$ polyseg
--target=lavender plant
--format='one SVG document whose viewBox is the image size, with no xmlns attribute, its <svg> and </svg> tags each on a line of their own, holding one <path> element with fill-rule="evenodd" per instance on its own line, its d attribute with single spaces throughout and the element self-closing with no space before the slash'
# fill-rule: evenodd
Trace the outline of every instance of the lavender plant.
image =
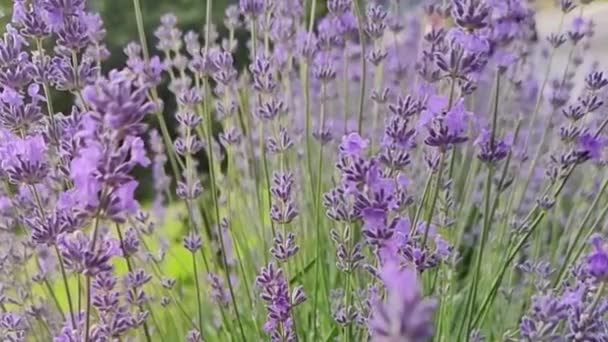
<svg viewBox="0 0 608 342">
<path fill-rule="evenodd" d="M 0 334 L 2 341 L 434 341 L 608 341 L 608 268 L 606 142 L 608 79 L 591 53 L 596 25 L 584 16 L 591 0 L 560 0 L 558 30 L 543 38 L 536 31 L 536 12 L 528 0 L 429 0 L 422 9 L 402 11 L 400 1 L 327 0 L 325 12 L 317 0 L 242 0 L 226 9 L 225 18 L 211 18 L 213 0 L 207 0 L 201 33 L 181 31 L 176 15 L 162 16 L 153 43 L 148 45 L 141 0 L 132 1 L 138 38 L 124 47 L 125 65 L 106 71 L 105 27 L 99 15 L 89 11 L 85 0 L 15 0 L 11 19 L 0 41 Z M 141 170 L 148 170 L 153 179 L 154 200 L 149 203 L 137 199 Z M 71 99 L 68 113 L 55 112 L 57 93 Z M 238 68 L 234 55 L 246 48 L 249 64 Z M 566 53 L 566 63 L 555 68 L 555 56 Z M 160 90 L 171 95 L 167 105 L 159 98 Z M 220 37 L 216 26 L 221 24 L 229 33 Z M 177 122 L 173 132 L 166 119 Z M 247 41 L 236 39 L 246 31 Z"/>
</svg>

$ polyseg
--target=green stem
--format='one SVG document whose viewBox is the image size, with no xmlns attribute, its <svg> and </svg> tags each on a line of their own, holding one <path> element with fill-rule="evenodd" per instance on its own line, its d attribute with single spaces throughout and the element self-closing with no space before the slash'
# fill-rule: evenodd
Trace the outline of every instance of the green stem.
<svg viewBox="0 0 608 342">
<path fill-rule="evenodd" d="M 523 183 L 521 194 L 516 202 L 520 205 L 524 203 L 523 199 L 525 195 L 541 155 L 544 146 L 549 136 L 549 133 L 553 127 L 552 116 L 549 116 L 543 134 L 532 159 L 525 179 Z M 541 88 L 528 130 L 528 134 L 524 146 L 528 146 L 528 141 L 530 137 L 531 128 L 534 127 L 534 122 L 542 103 L 543 93 L 543 89 L 548 77 L 548 73 L 553 55 L 556 51 L 553 48 L 547 68 L 547 73 L 543 85 Z M 575 50 L 576 45 L 573 45 L 568 55 L 561 82 L 562 87 L 568 74 L 569 67 L 572 61 L 572 57 Z M 583 6 L 580 6 L 579 16 L 582 16 L 582 12 Z M 564 16 L 562 13 L 562 18 L 560 22 L 560 31 Z"/>
<path fill-rule="evenodd" d="M 464 336 L 468 337 L 471 330 L 472 321 L 468 318 L 473 311 L 476 303 L 478 289 L 481 275 L 481 266 L 487 240 L 494 213 L 493 210 L 497 207 L 491 205 L 492 180 L 494 173 L 494 165 L 488 163 L 488 173 L 485 186 L 484 198 L 485 198 L 484 218 L 480 241 L 480 246 L 475 263 L 474 269 L 472 289 L 469 293 L 465 310 L 465 318 L 462 323 L 467 322 L 467 328 Z M 495 89 L 494 103 L 490 141 L 490 150 L 494 151 L 496 137 L 499 102 L 500 86 L 500 78 L 501 74 L 497 70 Z M 498 190 L 495 198 L 498 198 L 499 192 Z"/>
<path fill-rule="evenodd" d="M 321 210 L 321 189 L 322 179 L 323 157 L 324 144 L 321 142 L 319 154 L 317 174 L 317 182 L 315 190 L 315 196 L 314 196 L 316 203 L 316 236 L 317 240 L 316 247 L 316 259 L 317 261 L 315 265 L 315 284 L 313 309 L 316 314 L 318 309 L 318 305 L 321 265 L 320 259 L 321 253 L 321 219 L 322 215 Z M 321 102 L 320 106 L 321 124 L 321 132 L 325 129 L 325 100 L 326 86 L 324 82 L 321 86 Z M 313 321 L 315 325 L 315 332 L 316 330 L 316 322 Z"/>
<path fill-rule="evenodd" d="M 211 24 L 211 18 L 212 6 L 213 0 L 207 0 L 206 3 L 206 8 L 205 17 L 206 23 L 205 42 L 204 44 L 205 52 L 207 52 L 209 47 L 210 42 Z"/>
<path fill-rule="evenodd" d="M 361 10 L 359 5 L 358 0 L 352 0 L 353 6 L 354 11 L 357 18 L 358 24 L 358 30 L 361 49 L 361 56 L 360 60 L 361 66 L 361 77 L 359 97 L 358 122 L 358 132 L 360 136 L 362 133 L 362 127 L 364 106 L 366 83 L 367 72 L 366 59 L 366 51 L 365 38 L 363 28 L 363 18 Z"/>
<path fill-rule="evenodd" d="M 530 122 L 527 128 L 528 133 L 526 137 L 524 146 L 527 146 L 527 143 L 530 137 L 530 133 L 535 124 L 536 118 L 539 112 L 542 102 L 545 88 L 548 82 L 553 59 L 557 50 L 556 48 L 552 48 L 547 62 L 545 71 L 544 72 L 543 81 L 539 90 L 539 94 L 536 101 L 534 109 L 532 113 Z M 561 32 L 565 16 L 562 12 L 558 26 L 557 33 L 560 34 Z"/>
<path fill-rule="evenodd" d="M 196 292 L 197 298 L 197 302 L 199 326 L 199 331 L 202 335 L 203 327 L 202 303 L 201 297 L 200 288 L 200 283 L 198 274 L 196 258 L 195 253 L 191 253 L 192 255 L 192 265 L 194 274 L 195 284 L 197 290 Z"/>
<path fill-rule="evenodd" d="M 439 190 L 441 187 L 441 182 L 444 168 L 445 160 L 445 155 L 446 155 L 445 151 L 442 151 L 441 154 L 438 168 L 437 177 L 433 191 L 433 194 L 431 198 L 431 206 L 426 218 L 426 224 L 421 246 L 423 249 L 426 245 L 428 234 L 438 198 Z M 417 229 L 416 227 L 412 227 L 413 231 Z"/>
<path fill-rule="evenodd" d="M 62 310 L 60 303 L 51 285 L 48 280 L 48 279 L 45 278 L 43 282 L 47 289 L 57 308 L 63 319 L 64 321 L 65 319 L 65 315 Z"/>
<path fill-rule="evenodd" d="M 412 229 L 410 233 L 410 236 L 414 236 L 413 235 L 416 231 L 415 227 L 417 227 L 417 224 L 423 208 L 425 203 L 426 203 L 429 191 L 431 186 L 430 185 L 432 180 L 433 174 L 434 173 L 430 173 L 426 180 L 423 192 L 423 196 L 422 197 L 420 203 L 417 208 L 415 213 L 412 225 Z"/>
<path fill-rule="evenodd" d="M 608 187 L 608 177 L 602 184 L 600 190 L 595 197 L 592 203 L 588 209 L 583 219 L 576 229 L 576 235 L 574 241 L 570 245 L 567 252 L 562 264 L 557 274 L 556 280 L 554 284 L 554 288 L 560 285 L 564 278 L 566 271 L 571 263 L 570 260 L 574 252 L 575 248 L 579 245 L 587 224 L 596 208 L 601 198 L 605 193 L 605 192 Z M 594 227 L 593 225 L 588 231 L 592 232 Z"/>
<path fill-rule="evenodd" d="M 490 202 L 492 183 L 493 171 L 493 167 L 489 165 L 487 180 L 486 178 L 485 196 L 484 222 L 480 239 L 480 246 L 475 263 L 474 269 L 472 289 L 470 289 L 465 310 L 465 318 L 462 323 L 467 322 L 467 329 L 465 333 L 468 337 L 471 330 L 472 320 L 468 319 L 470 313 L 474 310 L 481 271 L 482 260 L 491 221 L 490 206 L 491 200 Z"/>
<path fill-rule="evenodd" d="M 554 287 L 558 287 L 564 280 L 568 267 L 574 263 L 579 259 L 585 248 L 585 244 L 581 244 L 577 249 L 576 253 L 573 252 L 579 241 L 589 241 L 589 239 L 595 230 L 601 223 L 603 221 L 604 217 L 608 211 L 608 204 L 602 210 L 593 224 L 586 230 L 587 232 L 581 240 L 582 231 L 585 230 L 582 224 L 578 227 L 578 231 L 575 239 L 569 249 L 563 264 L 559 271 L 558 276 L 554 284 Z M 591 210 L 591 206 L 585 215 L 584 221 L 588 221 L 587 213 L 588 215 Z M 595 200 L 593 201 L 592 207 L 597 204 Z M 572 258 L 573 253 L 575 258 Z"/>
<path fill-rule="evenodd" d="M 264 123 L 260 121 L 259 126 L 259 137 L 260 153 L 262 157 L 262 163 L 264 174 L 266 188 L 267 206 L 268 213 L 270 213 L 272 206 L 272 202 L 271 185 L 269 169 L 268 165 L 268 161 L 264 136 Z M 271 230 L 274 238 L 276 235 L 276 231 L 275 227 L 274 220 L 270 219 Z"/>
<path fill-rule="evenodd" d="M 140 0 L 133 0 L 133 4 L 135 13 L 136 22 L 140 43 L 145 61 L 147 62 L 149 59 L 149 54 L 146 36 L 144 27 L 142 11 L 141 7 Z"/>
<path fill-rule="evenodd" d="M 178 164 L 183 168 L 183 162 L 178 158 L 173 145 L 166 122 L 161 111 L 157 111 L 156 115 L 161 131 L 164 143 L 172 170 L 175 177 L 179 177 L 180 174 Z M 149 61 L 149 54 L 143 19 L 142 11 L 140 3 L 140 0 L 133 0 L 133 5 L 135 13 L 137 29 L 145 63 Z M 151 93 L 152 99 L 156 101 L 159 97 L 156 88 L 152 88 Z M 169 191 L 169 200 L 172 201 L 172 195 Z"/>
<path fill-rule="evenodd" d="M 56 243 L 52 243 L 57 256 L 59 263 L 67 299 L 68 299 L 68 302 L 70 313 L 71 322 L 73 327 L 76 327 L 75 320 L 73 304 L 69 287 L 68 280 L 63 261 L 63 259 L 59 250 Z M 30 189 L 34 196 L 36 204 L 40 214 L 40 218 L 44 218 L 46 215 L 43 208 L 40 196 L 35 186 L 31 184 Z"/>
<path fill-rule="evenodd" d="M 122 233 L 118 224 L 116 224 L 116 229 L 120 244 L 127 267 L 129 273 L 133 273 L 133 267 L 132 267 L 130 259 L 126 251 L 124 243 L 124 239 Z M 146 321 L 144 321 L 142 327 L 147 341 L 150 342 L 152 341 L 149 331 L 149 329 Z M 140 311 L 143 311 L 141 305 L 138 305 Z M 136 290 L 136 288 L 133 289 Z"/>
<path fill-rule="evenodd" d="M 53 244 L 54 249 L 58 258 L 61 272 L 62 278 L 64 285 L 66 296 L 68 300 L 68 305 L 70 310 L 70 314 L 71 322 L 73 327 L 76 327 L 75 319 L 72 301 L 71 295 L 68 283 L 68 280 L 63 261 L 63 258 L 62 258 L 59 250 L 56 244 Z"/>
<path fill-rule="evenodd" d="M 343 95 L 342 93 L 343 101 L 343 105 L 342 103 L 343 109 L 343 134 L 346 135 L 348 131 L 348 126 L 349 104 L 349 96 L 350 90 L 348 79 L 348 68 L 344 67 L 342 74 L 342 79 Z M 347 49 L 344 49 L 343 54 L 343 65 L 346 66 L 348 61 L 347 56 Z"/>
<path fill-rule="evenodd" d="M 508 268 L 535 230 L 546 214 L 546 211 L 540 211 L 536 216 L 527 231 L 510 253 L 507 252 L 507 257 L 494 281 L 490 291 L 484 300 L 473 322 L 473 328 L 484 318 L 498 291 L 505 273 Z M 566 174 L 561 183 L 554 192 L 553 197 L 557 198 L 563 189 L 568 180 L 576 168 L 572 167 Z M 521 229 L 525 224 L 534 214 L 539 208 L 536 204 L 530 211 L 522 223 L 515 229 L 517 230 Z"/>
<path fill-rule="evenodd" d="M 209 168 L 211 180 L 210 181 L 213 203 L 215 214 L 218 238 L 220 243 L 220 247 L 222 251 L 226 251 L 224 241 L 223 234 L 220 227 L 220 221 L 219 204 L 217 196 L 216 181 L 214 161 L 214 155 L 212 145 L 212 136 L 213 128 L 211 114 L 211 112 L 206 104 L 205 113 L 208 128 L 207 141 L 209 160 Z M 230 278 L 226 253 L 221 252 L 225 279 L 228 286 L 231 298 L 232 304 L 234 308 L 237 322 L 239 327 L 239 331 L 244 342 L 247 341 L 242 324 L 235 295 L 235 292 Z M 204 83 L 205 93 L 210 94 L 208 82 L 205 78 Z"/>
<path fill-rule="evenodd" d="M 85 338 L 85 342 L 89 342 L 90 340 L 89 327 L 90 329 L 91 320 L 90 322 L 92 305 L 91 277 L 85 274 L 86 280 L 87 300 L 86 305 L 86 309 Z M 99 227 L 101 219 L 101 204 L 96 213 L 94 220 L 93 234 L 93 238 L 91 244 L 91 249 L 94 251 L 96 248 L 96 242 L 98 234 Z M 105 189 L 102 189 L 100 200 L 102 204 L 105 199 Z"/>
</svg>

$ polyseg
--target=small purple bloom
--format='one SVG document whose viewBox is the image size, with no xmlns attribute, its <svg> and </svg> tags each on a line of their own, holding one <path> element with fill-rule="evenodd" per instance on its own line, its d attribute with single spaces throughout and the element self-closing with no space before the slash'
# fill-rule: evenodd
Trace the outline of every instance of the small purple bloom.
<svg viewBox="0 0 608 342">
<path fill-rule="evenodd" d="M 417 281 L 415 271 L 401 267 L 398 263 L 391 261 L 382 267 L 381 275 L 388 293 L 387 303 L 376 303 L 369 326 L 373 342 L 403 341 L 420 342 L 432 340 L 433 335 L 433 314 L 435 310 L 435 302 L 423 299 L 419 285 Z"/>
<path fill-rule="evenodd" d="M 202 246 L 202 239 L 199 234 L 193 233 L 189 233 L 184 240 L 184 246 L 189 252 L 193 253 L 197 252 Z"/>
<path fill-rule="evenodd" d="M 579 137 L 578 142 L 578 153 L 583 160 L 591 159 L 596 160 L 600 159 L 603 153 L 605 146 L 605 141 L 601 137 L 597 137 L 590 133 L 585 133 Z"/>
<path fill-rule="evenodd" d="M 355 131 L 349 134 L 342 137 L 342 141 L 340 146 L 340 150 L 342 154 L 353 156 L 361 156 L 369 144 L 368 140 L 364 139 L 358 134 Z"/>
<path fill-rule="evenodd" d="M 593 252 L 587 256 L 587 267 L 591 275 L 598 279 L 602 281 L 608 281 L 608 256 L 603 239 L 599 235 L 595 235 L 595 236 L 591 238 L 591 242 L 594 248 Z"/>
</svg>

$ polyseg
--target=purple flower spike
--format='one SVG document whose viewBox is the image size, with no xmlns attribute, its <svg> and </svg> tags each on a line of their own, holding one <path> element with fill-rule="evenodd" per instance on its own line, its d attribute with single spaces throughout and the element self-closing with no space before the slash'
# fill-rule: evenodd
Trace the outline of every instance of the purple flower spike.
<svg viewBox="0 0 608 342">
<path fill-rule="evenodd" d="M 137 88 L 131 79 L 119 73 L 112 73 L 109 80 L 101 80 L 94 86 L 90 86 L 85 89 L 83 94 L 85 99 L 95 112 L 94 118 L 113 129 L 129 132 L 140 132 L 143 127 L 141 122 L 146 115 L 154 111 L 154 104 L 147 99 L 147 88 Z"/>
</svg>

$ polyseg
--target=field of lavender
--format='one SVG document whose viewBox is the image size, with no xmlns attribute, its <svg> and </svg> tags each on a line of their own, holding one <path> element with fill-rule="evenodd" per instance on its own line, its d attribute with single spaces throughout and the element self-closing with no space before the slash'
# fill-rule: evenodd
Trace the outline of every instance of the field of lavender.
<svg viewBox="0 0 608 342">
<path fill-rule="evenodd" d="M 540 20 L 531 0 L 427 0 L 417 9 L 398 1 L 314 0 L 242 0 L 226 9 L 224 17 L 214 17 L 214 0 L 206 0 L 197 10 L 205 13 L 200 32 L 181 31 L 179 16 L 164 14 L 154 32 L 146 32 L 146 4 L 153 0 L 125 0 L 137 29 L 124 49 L 125 65 L 109 70 L 106 36 L 111 30 L 85 0 L 15 0 L 0 45 L 0 341 L 105 342 L 150 341 L 370 341 L 374 342 L 471 341 L 608 341 L 608 173 L 608 103 L 608 74 L 601 71 L 604 24 L 591 20 L 593 0 L 558 0 L 552 16 Z M 69 111 L 59 113 L 57 99 L 69 99 Z M 138 196 L 144 190 L 155 195 L 152 200 Z M 143 182 L 143 174 L 150 174 L 154 182 Z M 234 59 L 244 52 L 247 62 Z"/>
</svg>

